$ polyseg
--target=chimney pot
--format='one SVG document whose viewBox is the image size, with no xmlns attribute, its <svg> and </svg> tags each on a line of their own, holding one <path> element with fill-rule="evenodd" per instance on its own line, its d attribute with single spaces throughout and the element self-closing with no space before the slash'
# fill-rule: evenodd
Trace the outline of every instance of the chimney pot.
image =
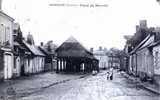
<svg viewBox="0 0 160 100">
<path fill-rule="evenodd" d="M 100 45 L 99 50 L 102 51 L 102 47 Z"/>
<path fill-rule="evenodd" d="M 95 49 L 91 48 L 90 47 L 90 52 L 94 53 L 93 52 L 93 50 Z"/>
<path fill-rule="evenodd" d="M 43 46 L 43 42 L 41 42 L 41 46 Z"/>
</svg>

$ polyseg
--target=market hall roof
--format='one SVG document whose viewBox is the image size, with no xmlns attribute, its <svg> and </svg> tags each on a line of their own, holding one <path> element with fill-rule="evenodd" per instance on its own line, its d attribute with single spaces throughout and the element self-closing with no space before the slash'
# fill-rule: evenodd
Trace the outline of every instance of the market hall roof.
<svg viewBox="0 0 160 100">
<path fill-rule="evenodd" d="M 70 37 L 66 40 L 66 41 L 62 43 L 62 45 L 57 48 L 56 51 L 58 57 L 68 57 L 83 58 L 96 59 L 91 52 L 90 52 L 85 48 L 72 36 Z"/>
</svg>

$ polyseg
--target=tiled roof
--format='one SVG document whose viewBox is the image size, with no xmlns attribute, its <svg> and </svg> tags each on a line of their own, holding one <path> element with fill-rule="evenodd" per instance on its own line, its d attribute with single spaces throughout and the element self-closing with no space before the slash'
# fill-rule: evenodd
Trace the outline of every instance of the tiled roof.
<svg viewBox="0 0 160 100">
<path fill-rule="evenodd" d="M 37 56 L 44 56 L 46 55 L 42 53 L 37 46 L 28 44 L 26 41 L 23 41 L 23 42 L 32 53 Z"/>
<path fill-rule="evenodd" d="M 82 57 L 86 58 L 95 59 L 92 53 L 90 52 L 80 44 L 77 40 L 72 37 L 71 37 L 67 40 L 60 46 L 56 49 L 57 55 L 59 57 L 75 57 L 80 58 Z"/>
<path fill-rule="evenodd" d="M 130 52 L 130 54 L 135 53 L 147 40 L 151 37 L 150 33 L 143 41 Z"/>
</svg>

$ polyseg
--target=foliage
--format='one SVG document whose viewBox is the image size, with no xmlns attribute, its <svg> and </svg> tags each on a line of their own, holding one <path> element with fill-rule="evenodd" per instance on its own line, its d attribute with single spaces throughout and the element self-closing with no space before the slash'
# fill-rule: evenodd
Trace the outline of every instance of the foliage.
<svg viewBox="0 0 160 100">
<path fill-rule="evenodd" d="M 51 40 L 49 41 L 45 44 L 45 48 L 50 52 L 54 52 L 55 50 L 58 46 L 52 43 L 54 42 Z"/>
</svg>

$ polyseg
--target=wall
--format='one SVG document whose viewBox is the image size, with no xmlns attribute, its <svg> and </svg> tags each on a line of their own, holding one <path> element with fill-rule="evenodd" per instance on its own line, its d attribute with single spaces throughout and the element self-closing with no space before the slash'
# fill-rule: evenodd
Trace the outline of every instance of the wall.
<svg viewBox="0 0 160 100">
<path fill-rule="evenodd" d="M 11 48 L 13 45 L 13 38 L 12 34 L 13 26 L 13 20 L 10 18 L 6 16 L 2 13 L 1 12 L 0 10 L 0 34 L 1 32 L 0 36 L 0 40 L 1 44 L 4 42 L 6 42 L 8 40 L 10 44 Z"/>
<path fill-rule="evenodd" d="M 138 74 L 140 77 L 144 77 L 144 75 L 147 75 L 147 77 L 152 77 L 154 73 L 153 72 L 153 58 L 152 53 L 147 47 L 143 49 L 138 51 L 137 54 L 137 70 Z"/>
<path fill-rule="evenodd" d="M 153 61 L 154 65 L 154 74 L 159 75 L 160 75 L 160 45 L 159 45 L 153 48 L 153 53 L 154 63 Z"/>
<path fill-rule="evenodd" d="M 44 57 L 37 56 L 29 59 L 26 59 L 25 64 L 26 62 L 25 67 L 25 73 L 27 74 L 31 74 L 38 73 L 44 71 Z"/>
<path fill-rule="evenodd" d="M 19 56 L 15 56 L 14 59 L 14 67 L 13 72 L 15 77 L 19 77 L 21 73 L 21 62 L 20 64 L 21 60 Z"/>
<path fill-rule="evenodd" d="M 95 58 L 99 60 L 99 68 L 102 69 L 107 69 L 108 67 L 108 56 L 104 53 L 106 52 L 100 51 L 95 53 L 94 54 Z"/>
<path fill-rule="evenodd" d="M 2 80 L 4 76 L 4 70 L 3 67 L 4 69 L 3 62 L 4 62 L 3 59 L 3 53 L 4 52 L 0 51 L 0 80 Z"/>
<path fill-rule="evenodd" d="M 3 53 L 4 61 L 3 59 L 4 63 L 4 79 L 11 79 L 13 75 L 13 53 L 9 52 L 4 52 L 4 55 Z"/>
</svg>

